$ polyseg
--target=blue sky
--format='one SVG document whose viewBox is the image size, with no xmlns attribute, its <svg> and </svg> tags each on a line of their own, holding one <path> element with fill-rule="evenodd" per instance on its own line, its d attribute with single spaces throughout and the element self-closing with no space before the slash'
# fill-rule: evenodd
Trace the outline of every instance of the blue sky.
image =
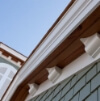
<svg viewBox="0 0 100 101">
<path fill-rule="evenodd" d="M 52 25 L 61 13 L 65 8 L 70 0 L 0 0 L 0 41 L 6 44 L 12 48 L 18 51 L 26 56 L 30 56 L 29 55 L 39 42 L 46 33 L 48 30 Z"/>
</svg>

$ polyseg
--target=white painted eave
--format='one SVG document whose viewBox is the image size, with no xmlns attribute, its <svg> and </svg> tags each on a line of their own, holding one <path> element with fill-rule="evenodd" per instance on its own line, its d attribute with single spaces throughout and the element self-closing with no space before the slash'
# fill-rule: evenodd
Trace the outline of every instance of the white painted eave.
<svg viewBox="0 0 100 101">
<path fill-rule="evenodd" d="M 63 42 L 73 31 L 74 30 L 91 14 L 100 4 L 100 0 L 76 0 L 73 4 L 65 14 L 62 18 L 53 29 L 40 45 L 36 50 L 31 56 L 20 71 L 17 75 L 10 87 L 3 99 L 2 101 L 6 101 L 10 99 L 14 92 L 17 88 L 19 84 L 21 84 L 22 81 L 27 77 L 28 77 L 29 74 L 35 70 L 40 63 L 44 61 L 44 58 L 45 60 L 47 56 L 48 56 Z M 86 53 L 85 55 L 82 56 L 86 59 L 87 57 L 87 60 L 84 66 L 79 67 L 79 70 L 80 70 L 87 66 L 89 64 L 98 60 L 99 58 L 100 60 L 100 54 L 96 59 L 92 59 L 92 61 L 89 56 L 88 58 Z M 70 73 L 66 76 L 68 77 L 74 73 L 78 71 L 78 70 L 72 70 L 74 68 L 72 67 L 70 67 L 69 70 L 66 70 Z M 59 79 L 55 84 L 57 84 L 57 83 L 62 81 L 62 79 L 61 79 L 64 74 L 61 75 Z M 36 94 L 40 94 L 38 93 L 41 92 L 41 90 L 43 86 L 40 86 L 40 91 L 36 93 Z M 50 85 L 53 86 L 53 84 Z M 72 72 L 70 71 L 74 71 Z M 78 62 L 79 64 L 79 61 Z"/>
<path fill-rule="evenodd" d="M 19 73 L 19 75 L 22 79 L 19 80 L 19 83 L 21 83 L 31 72 L 35 70 L 39 64 L 45 60 L 47 56 L 48 56 L 62 43 L 65 39 L 66 38 L 74 31 L 72 30 L 75 30 L 85 19 L 87 17 L 100 5 L 100 0 L 76 0 L 73 4 L 65 14 L 62 18 L 53 29 L 50 33 L 44 40 L 37 49 L 31 56 L 28 60 L 26 64 L 23 67 Z M 26 75 L 23 74 L 26 73 Z"/>
<path fill-rule="evenodd" d="M 18 62 L 13 61 L 10 59 L 9 59 L 5 56 L 1 54 L 0 53 L 0 57 L 6 60 L 15 65 L 19 67 L 21 67 L 21 64 L 16 63 Z"/>
<path fill-rule="evenodd" d="M 7 51 L 9 53 L 22 60 L 22 61 L 26 61 L 27 58 L 23 55 L 12 49 L 13 48 L 8 47 L 2 43 L 0 43 L 0 48 L 2 48 L 2 49 Z"/>
</svg>

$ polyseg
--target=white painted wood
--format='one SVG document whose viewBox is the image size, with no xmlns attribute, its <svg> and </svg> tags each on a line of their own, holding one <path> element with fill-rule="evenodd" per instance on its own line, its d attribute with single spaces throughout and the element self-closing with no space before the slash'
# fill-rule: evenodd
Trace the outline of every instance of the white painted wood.
<svg viewBox="0 0 100 101">
<path fill-rule="evenodd" d="M 2 51 L 0 51 L 0 57 L 2 55 Z"/>
<path fill-rule="evenodd" d="M 14 92 L 17 88 L 20 83 L 33 71 L 34 71 L 41 62 L 57 48 L 65 39 L 66 38 L 72 33 L 74 29 L 78 27 L 85 19 L 86 18 L 100 5 L 100 0 L 76 0 L 75 2 L 69 9 L 62 18 L 56 25 L 53 29 L 40 45 L 36 50 L 31 56 L 23 67 L 17 75 L 8 91 L 3 99 L 3 101 L 9 101 Z M 85 58 L 87 60 L 85 64 L 84 62 L 83 68 L 82 65 L 77 69 L 75 70 L 74 66 L 77 65 L 78 65 L 79 62 L 71 66 L 67 66 L 70 67 L 68 70 L 69 73 L 65 76 L 66 72 L 62 73 L 62 75 L 54 84 L 49 81 L 44 82 L 44 84 L 41 84 L 41 85 L 36 93 L 33 97 L 37 95 L 56 84 L 60 82 L 66 78 L 73 74 L 79 70 L 83 69 L 84 68 L 89 64 L 97 60 L 97 57 L 94 59 L 93 60 L 89 59 L 91 57 L 87 57 L 86 53 L 85 56 L 83 59 Z M 47 85 L 46 84 L 44 88 L 44 86 L 45 82 Z M 100 55 L 98 58 L 99 59 Z M 82 59 L 81 62 L 83 61 Z"/>
<path fill-rule="evenodd" d="M 0 44 L 0 48 L 1 48 L 7 51 L 7 52 L 12 54 L 20 59 L 24 61 L 26 61 L 27 58 L 21 54 L 12 49 L 1 43 Z"/>
<path fill-rule="evenodd" d="M 19 73 L 19 75 L 20 75 L 22 79 L 19 80 L 19 83 L 23 81 L 31 72 L 35 70 L 40 63 L 45 59 L 46 59 L 47 56 L 51 54 L 51 52 L 55 50 L 56 46 L 57 48 L 59 44 L 60 45 L 63 40 L 64 42 L 64 39 L 68 37 L 75 28 L 94 10 L 95 10 L 95 8 L 99 6 L 100 2 L 100 0 L 76 0 L 75 2 L 66 13 L 59 22 L 50 33 L 37 49 L 32 55 L 30 58 Z M 26 73 L 26 75 L 23 74 Z"/>
<path fill-rule="evenodd" d="M 82 38 L 80 39 L 85 46 L 85 50 L 88 54 L 94 58 L 99 54 L 100 54 L 100 35 L 97 33 L 87 38 Z"/>
<path fill-rule="evenodd" d="M 32 96 L 35 94 L 38 88 L 38 85 L 34 83 L 32 84 L 28 84 L 29 88 L 29 95 Z"/>
<path fill-rule="evenodd" d="M 7 58 L 10 60 L 13 58 L 10 56 Z"/>
<path fill-rule="evenodd" d="M 12 74 L 16 74 L 17 70 L 12 66 L 8 64 L 4 63 L 0 63 L 0 68 L 3 69 L 4 67 L 4 71 L 2 71 L 4 72 L 0 71 L 0 76 L 1 74 L 2 78 L 0 81 L 0 101 L 2 97 L 10 83 L 14 76 L 14 75 L 12 77 L 10 78 L 9 76 L 12 71 L 14 73 Z"/>
<path fill-rule="evenodd" d="M 19 67 L 21 67 L 21 65 L 14 61 L 10 59 L 3 55 L 0 55 L 0 57 L 6 60 L 15 65 Z"/>
<path fill-rule="evenodd" d="M 51 68 L 46 68 L 48 72 L 49 73 L 48 78 L 52 83 L 55 83 L 60 76 L 61 74 L 61 69 L 59 67 L 55 66 Z"/>
</svg>

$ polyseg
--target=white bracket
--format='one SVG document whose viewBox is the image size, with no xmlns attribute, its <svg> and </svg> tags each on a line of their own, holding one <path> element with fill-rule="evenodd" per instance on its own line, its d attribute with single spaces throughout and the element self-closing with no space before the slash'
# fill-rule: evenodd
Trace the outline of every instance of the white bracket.
<svg viewBox="0 0 100 101">
<path fill-rule="evenodd" d="M 19 61 L 17 62 L 18 66 L 21 66 L 21 62 Z"/>
<path fill-rule="evenodd" d="M 28 85 L 30 89 L 29 90 L 29 94 L 32 96 L 35 94 L 38 88 L 38 85 L 34 83 L 32 84 L 28 84 Z"/>
<path fill-rule="evenodd" d="M 13 58 L 10 56 L 8 56 L 8 59 L 11 60 Z"/>
<path fill-rule="evenodd" d="M 48 68 L 47 67 L 48 74 L 49 72 L 48 78 L 52 83 L 56 82 L 56 81 L 59 77 L 61 74 L 61 69 L 59 67 L 55 66 L 56 67 Z"/>
<path fill-rule="evenodd" d="M 85 50 L 88 54 L 94 58 L 100 53 L 100 35 L 97 33 L 87 38 L 82 38 L 80 39 L 81 41 L 85 46 Z"/>
<path fill-rule="evenodd" d="M 2 55 L 2 51 L 0 51 L 0 57 Z"/>
</svg>

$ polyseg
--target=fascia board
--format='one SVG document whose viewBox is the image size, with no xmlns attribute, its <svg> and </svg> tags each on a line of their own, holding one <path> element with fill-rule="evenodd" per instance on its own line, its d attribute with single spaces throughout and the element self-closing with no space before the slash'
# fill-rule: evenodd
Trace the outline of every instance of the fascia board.
<svg viewBox="0 0 100 101">
<path fill-rule="evenodd" d="M 61 44 L 64 40 L 66 38 L 71 34 L 74 29 L 82 23 L 87 16 L 88 18 L 88 15 L 96 9 L 100 3 L 100 0 L 76 0 L 69 10 L 66 13 L 60 21 L 54 28 L 42 43 L 32 55 L 25 65 L 23 67 L 19 73 L 19 74 L 21 78 L 19 81 L 19 83 L 20 83 L 38 66 L 51 52 L 55 50 L 55 48 Z M 23 74 L 26 73 L 26 75 Z"/>
<path fill-rule="evenodd" d="M 20 59 L 24 61 L 26 61 L 27 58 L 19 53 L 10 48 L 5 45 L 1 43 L 0 45 L 0 49 L 1 48 L 7 51 L 7 52 L 12 54 Z"/>
<path fill-rule="evenodd" d="M 21 65 L 9 59 L 5 56 L 4 55 L 0 55 L 0 57 L 6 60 L 15 65 L 19 67 L 21 67 Z"/>
<path fill-rule="evenodd" d="M 65 14 L 59 22 L 53 29 L 50 33 L 41 44 L 37 49 L 31 56 L 29 59 L 17 75 L 15 79 L 10 88 L 3 99 L 3 101 L 9 100 L 18 86 L 31 72 L 35 70 L 36 67 L 37 69 L 37 67 L 51 52 L 55 50 L 55 48 L 61 44 L 61 42 L 63 42 L 65 38 L 67 38 L 75 28 L 77 28 L 82 22 L 87 17 L 100 5 L 100 0 L 76 0 L 70 8 Z M 75 13 L 75 17 L 74 15 Z"/>
</svg>

